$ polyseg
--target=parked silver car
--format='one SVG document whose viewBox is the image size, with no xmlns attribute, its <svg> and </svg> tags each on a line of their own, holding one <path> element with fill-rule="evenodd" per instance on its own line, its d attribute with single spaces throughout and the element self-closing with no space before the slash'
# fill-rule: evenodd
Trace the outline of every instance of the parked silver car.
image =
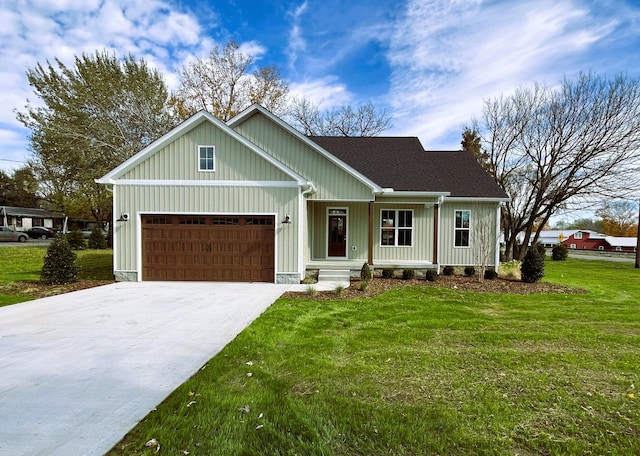
<svg viewBox="0 0 640 456">
<path fill-rule="evenodd" d="M 27 239 L 27 234 L 23 232 L 17 232 L 8 227 L 4 226 L 0 228 L 0 241 L 21 242 L 25 242 Z"/>
</svg>

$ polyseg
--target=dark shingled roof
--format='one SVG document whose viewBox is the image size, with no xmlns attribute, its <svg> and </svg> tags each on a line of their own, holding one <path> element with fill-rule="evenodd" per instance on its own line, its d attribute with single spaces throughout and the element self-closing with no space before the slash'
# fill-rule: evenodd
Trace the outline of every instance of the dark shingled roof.
<svg viewBox="0 0 640 456">
<path fill-rule="evenodd" d="M 505 193 L 470 153 L 464 151 L 430 152 L 424 150 L 418 138 L 414 137 L 347 137 L 311 136 L 311 140 L 383 188 L 392 188 L 396 191 L 449 192 L 452 197 L 508 198 Z"/>
</svg>

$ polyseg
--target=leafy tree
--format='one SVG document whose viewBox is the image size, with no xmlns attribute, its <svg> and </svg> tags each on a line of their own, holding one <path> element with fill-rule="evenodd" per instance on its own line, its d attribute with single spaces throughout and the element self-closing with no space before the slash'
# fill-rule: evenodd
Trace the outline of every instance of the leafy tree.
<svg viewBox="0 0 640 456">
<path fill-rule="evenodd" d="M 613 236 L 624 236 L 629 237 L 637 235 L 638 225 L 638 209 L 636 203 L 631 201 L 619 200 L 606 203 L 602 208 L 596 211 L 596 215 L 602 218 L 604 227 L 604 233 Z"/>
<path fill-rule="evenodd" d="M 551 256 L 553 261 L 565 261 L 568 257 L 568 248 L 565 244 L 561 243 L 555 245 L 552 249 L 552 254 Z"/>
<path fill-rule="evenodd" d="M 307 99 L 293 99 L 290 107 L 288 116 L 292 125 L 301 132 L 310 136 L 335 136 L 358 137 L 369 137 L 378 135 L 391 127 L 391 118 L 387 111 L 378 109 L 371 101 L 354 108 L 348 105 L 325 111 L 320 111 L 320 107 Z"/>
<path fill-rule="evenodd" d="M 71 247 L 64 236 L 55 236 L 48 248 L 44 258 L 44 264 L 41 273 L 41 282 L 48 284 L 64 284 L 74 282 L 77 280 L 78 267 L 75 263 L 76 255 L 71 249 Z"/>
<path fill-rule="evenodd" d="M 589 198 L 623 194 L 631 189 L 638 188 L 637 162 L 640 157 L 640 79 L 619 75 L 611 79 L 588 73 L 571 80 L 566 78 L 554 89 L 538 84 L 517 89 L 514 94 L 486 100 L 481 121 L 474 126 L 482 136 L 484 148 L 488 154 L 489 171 L 512 199 L 503 207 L 502 222 L 506 246 L 506 256 L 522 259 L 530 242 L 538 240 L 539 232 L 536 227 L 543 227 L 556 212 L 568 204 Z M 520 247 L 517 242 L 517 235 L 525 233 Z"/>
<path fill-rule="evenodd" d="M 558 229 L 564 229 L 571 230 L 575 229 L 595 231 L 595 232 L 602 233 L 604 232 L 604 224 L 602 220 L 596 220 L 589 218 L 579 218 Z"/>
<path fill-rule="evenodd" d="M 243 52 L 235 41 L 230 41 L 224 48 L 214 47 L 207 58 L 199 58 L 188 63 L 179 70 L 180 86 L 173 99 L 174 104 L 182 116 L 189 116 L 201 110 L 206 110 L 223 121 L 227 121 L 252 104 L 257 102 L 278 116 L 286 111 L 288 84 L 282 78 L 278 66 L 265 66 L 252 70 L 255 59 L 252 55 Z"/>
<path fill-rule="evenodd" d="M 466 126 L 462 134 L 461 147 L 463 151 L 466 151 L 472 154 L 486 170 L 489 166 L 488 160 L 489 156 L 482 146 L 482 139 L 477 131 Z"/>
<path fill-rule="evenodd" d="M 23 111 L 17 113 L 18 120 L 31 130 L 30 143 L 33 155 L 30 165 L 41 185 L 41 190 L 54 209 L 70 215 L 83 216 L 91 215 L 98 221 L 108 220 L 111 210 L 111 196 L 103 185 L 96 184 L 94 180 L 100 177 L 173 127 L 178 120 L 169 109 L 169 94 L 161 74 L 156 70 L 150 69 L 144 60 L 137 60 L 130 55 L 121 60 L 105 51 L 76 56 L 73 67 L 68 67 L 56 58 L 53 63 L 40 64 L 27 70 L 27 78 L 40 102 L 32 104 L 28 102 Z"/>
<path fill-rule="evenodd" d="M 38 195 L 38 182 L 33 173 L 29 168 L 25 167 L 14 171 L 11 176 L 0 170 L 0 206 L 30 207 L 39 207 L 40 199 Z"/>
</svg>

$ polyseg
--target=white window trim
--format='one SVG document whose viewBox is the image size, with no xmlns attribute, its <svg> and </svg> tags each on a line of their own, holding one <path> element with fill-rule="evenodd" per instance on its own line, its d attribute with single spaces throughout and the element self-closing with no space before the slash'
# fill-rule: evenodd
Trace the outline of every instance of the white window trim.
<svg viewBox="0 0 640 456">
<path fill-rule="evenodd" d="M 470 249 L 472 241 L 471 237 L 472 219 L 472 211 L 469 209 L 454 209 L 453 226 L 453 231 L 454 229 L 453 238 L 453 247 L 456 249 Z M 456 228 L 456 212 L 469 212 L 469 228 Z M 468 239 L 469 241 L 467 246 L 456 246 L 456 232 L 464 230 L 468 231 Z"/>
<path fill-rule="evenodd" d="M 570 244 L 570 249 L 576 249 L 576 244 Z"/>
<path fill-rule="evenodd" d="M 216 168 L 216 153 L 215 146 L 213 145 L 198 145 L 197 149 L 197 153 L 198 171 L 201 172 L 215 172 Z M 205 169 L 201 168 L 201 149 L 204 148 L 212 148 L 213 150 L 213 156 L 212 158 L 213 162 L 213 168 L 211 169 Z"/>
<path fill-rule="evenodd" d="M 582 234 L 583 233 L 579 231 L 575 233 L 574 234 L 574 239 L 581 239 L 583 238 Z"/>
<path fill-rule="evenodd" d="M 379 246 L 383 248 L 410 248 L 414 246 L 414 241 L 415 215 L 413 209 L 380 209 L 379 233 L 380 235 Z M 395 213 L 395 220 L 396 226 L 393 227 L 394 231 L 394 245 L 382 245 L 382 234 L 383 228 L 382 223 L 383 219 L 382 214 L 383 211 L 390 211 Z M 411 212 L 411 219 L 412 223 L 411 227 L 398 227 L 399 217 L 399 212 L 401 211 Z M 410 245 L 398 245 L 398 241 L 399 237 L 398 235 L 400 230 L 409 230 L 411 233 L 411 241 Z M 388 230 L 390 228 L 385 228 Z"/>
</svg>

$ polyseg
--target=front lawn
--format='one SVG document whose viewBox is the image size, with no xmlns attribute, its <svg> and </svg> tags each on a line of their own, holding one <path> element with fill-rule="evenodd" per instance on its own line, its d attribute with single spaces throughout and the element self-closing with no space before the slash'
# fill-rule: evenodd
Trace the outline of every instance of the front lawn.
<svg viewBox="0 0 640 456">
<path fill-rule="evenodd" d="M 566 263 L 547 262 L 547 281 L 588 289 L 588 293 L 560 294 L 502 295 L 418 286 L 398 289 L 367 299 L 313 301 L 306 297 L 281 299 L 129 433 L 108 455 L 132 455 L 157 454 L 198 455 L 404 455 L 427 454 L 640 454 L 640 412 L 633 383 L 640 381 L 640 271 L 631 264 L 569 259 Z"/>
<path fill-rule="evenodd" d="M 50 295 L 62 293 L 76 289 L 99 285 L 113 281 L 113 250 L 89 250 L 75 251 L 79 268 L 77 283 L 59 286 L 46 286 L 38 283 L 43 265 L 47 247 L 41 246 L 22 246 L 18 247 L 0 247 L 0 307 Z"/>
</svg>

